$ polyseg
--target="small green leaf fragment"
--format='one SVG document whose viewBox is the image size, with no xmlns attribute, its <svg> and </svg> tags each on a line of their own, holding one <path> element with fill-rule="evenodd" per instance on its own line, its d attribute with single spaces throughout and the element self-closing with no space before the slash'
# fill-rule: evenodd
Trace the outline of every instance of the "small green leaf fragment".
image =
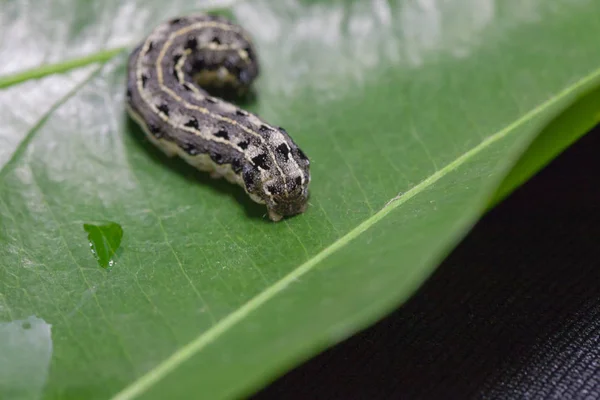
<svg viewBox="0 0 600 400">
<path fill-rule="evenodd" d="M 120 246 L 123 235 L 123 231 L 122 226 L 114 222 L 105 222 L 100 224 L 84 223 L 83 226 L 84 230 L 88 233 L 88 237 L 90 249 L 101 268 L 107 269 L 113 266 L 116 253 Z"/>
</svg>

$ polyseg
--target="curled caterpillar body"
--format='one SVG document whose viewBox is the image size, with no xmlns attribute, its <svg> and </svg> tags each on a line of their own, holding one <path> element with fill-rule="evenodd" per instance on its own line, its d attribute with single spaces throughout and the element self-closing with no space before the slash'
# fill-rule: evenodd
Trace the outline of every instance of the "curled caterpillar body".
<svg viewBox="0 0 600 400">
<path fill-rule="evenodd" d="M 272 126 L 258 117 L 222 99 L 210 95 L 207 90 L 224 89 L 242 93 L 247 91 L 259 72 L 258 61 L 254 47 L 246 31 L 222 17 L 200 14 L 170 20 L 156 27 L 141 45 L 132 51 L 128 62 L 126 103 L 129 114 L 143 129 L 149 139 L 169 156 L 177 155 L 200 170 L 210 172 L 212 177 L 222 177 L 243 187 L 253 200 L 267 206 L 269 218 L 274 221 L 304 212 L 307 206 L 308 188 L 310 181 L 309 160 L 283 128 Z"/>
</svg>

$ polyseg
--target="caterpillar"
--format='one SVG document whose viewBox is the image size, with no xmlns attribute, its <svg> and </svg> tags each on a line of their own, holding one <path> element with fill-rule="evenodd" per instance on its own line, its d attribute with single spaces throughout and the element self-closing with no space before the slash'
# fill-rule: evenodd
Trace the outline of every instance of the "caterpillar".
<svg viewBox="0 0 600 400">
<path fill-rule="evenodd" d="M 126 109 L 131 118 L 139 124 L 150 141 L 170 157 L 178 156 L 197 169 L 210 173 L 211 178 L 224 178 L 230 182 L 241 186 L 253 201 L 266 205 L 270 220 L 275 221 L 305 212 L 308 202 L 310 177 L 308 157 L 296 144 L 284 128 L 270 125 L 259 117 L 214 94 L 218 90 L 246 94 L 259 74 L 259 65 L 255 47 L 246 30 L 221 16 L 206 14 L 197 14 L 168 20 L 157 26 L 130 54 L 127 65 Z"/>
</svg>

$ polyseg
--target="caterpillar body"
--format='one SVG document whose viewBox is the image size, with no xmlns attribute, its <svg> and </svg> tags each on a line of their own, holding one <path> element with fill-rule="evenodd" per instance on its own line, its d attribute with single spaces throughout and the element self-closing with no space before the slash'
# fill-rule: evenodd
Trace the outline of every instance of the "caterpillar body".
<svg viewBox="0 0 600 400">
<path fill-rule="evenodd" d="M 270 220 L 278 221 L 285 217 L 302 213 L 307 209 L 308 189 L 310 181 L 309 160 L 283 128 L 270 125 L 256 115 L 246 111 L 227 101 L 210 94 L 212 89 L 234 91 L 239 94 L 246 93 L 259 73 L 258 60 L 254 46 L 247 32 L 237 25 L 221 16 L 198 14 L 169 20 L 155 28 L 144 41 L 133 50 L 128 60 L 126 104 L 129 115 L 140 125 L 151 142 L 169 156 L 178 156 L 200 170 L 210 172 L 212 178 L 223 177 L 232 183 L 241 185 L 254 202 L 266 205 Z"/>
</svg>

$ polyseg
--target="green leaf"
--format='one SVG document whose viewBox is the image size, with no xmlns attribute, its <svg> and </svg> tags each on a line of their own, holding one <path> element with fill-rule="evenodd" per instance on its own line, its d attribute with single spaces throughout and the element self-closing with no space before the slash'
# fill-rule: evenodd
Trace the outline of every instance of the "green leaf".
<svg viewBox="0 0 600 400">
<path fill-rule="evenodd" d="M 523 156 L 516 163 L 502 182 L 492 200 L 491 205 L 497 204 L 507 196 L 516 188 L 522 184 L 572 143 L 589 131 L 600 122 L 600 88 L 584 95 L 552 121 L 534 140 L 530 145 Z"/>
<path fill-rule="evenodd" d="M 307 213 L 275 224 L 268 221 L 265 208 L 250 201 L 241 189 L 209 178 L 178 160 L 164 158 L 126 117 L 123 106 L 126 54 L 160 20 L 199 8 L 197 0 L 88 2 L 72 0 L 35 8 L 24 2 L 3 1 L 0 19 L 4 34 L 0 50 L 11 58 L 0 66 L 0 107 L 3 124 L 0 133 L 0 344 L 26 331 L 37 346 L 16 345 L 24 352 L 0 349 L 0 397 L 64 399 L 200 398 L 238 398 L 253 392 L 294 365 L 373 322 L 409 298 L 491 203 L 507 194 L 584 132 L 593 118 L 593 90 L 600 82 L 599 3 L 591 0 L 415 1 L 239 0 L 227 10 L 255 37 L 263 72 L 255 87 L 259 98 L 247 107 L 274 124 L 284 126 L 311 158 L 311 200 Z M 534 161 L 495 194 L 508 173 L 545 127 L 567 108 L 592 119 L 580 126 L 574 116 L 548 140 L 550 151 L 531 152 Z M 82 226 L 89 221 L 110 221 L 122 227 L 120 246 L 101 228 L 91 228 L 119 260 L 110 270 L 98 265 Z M 201 4 L 227 8 L 226 1 Z"/>
</svg>

